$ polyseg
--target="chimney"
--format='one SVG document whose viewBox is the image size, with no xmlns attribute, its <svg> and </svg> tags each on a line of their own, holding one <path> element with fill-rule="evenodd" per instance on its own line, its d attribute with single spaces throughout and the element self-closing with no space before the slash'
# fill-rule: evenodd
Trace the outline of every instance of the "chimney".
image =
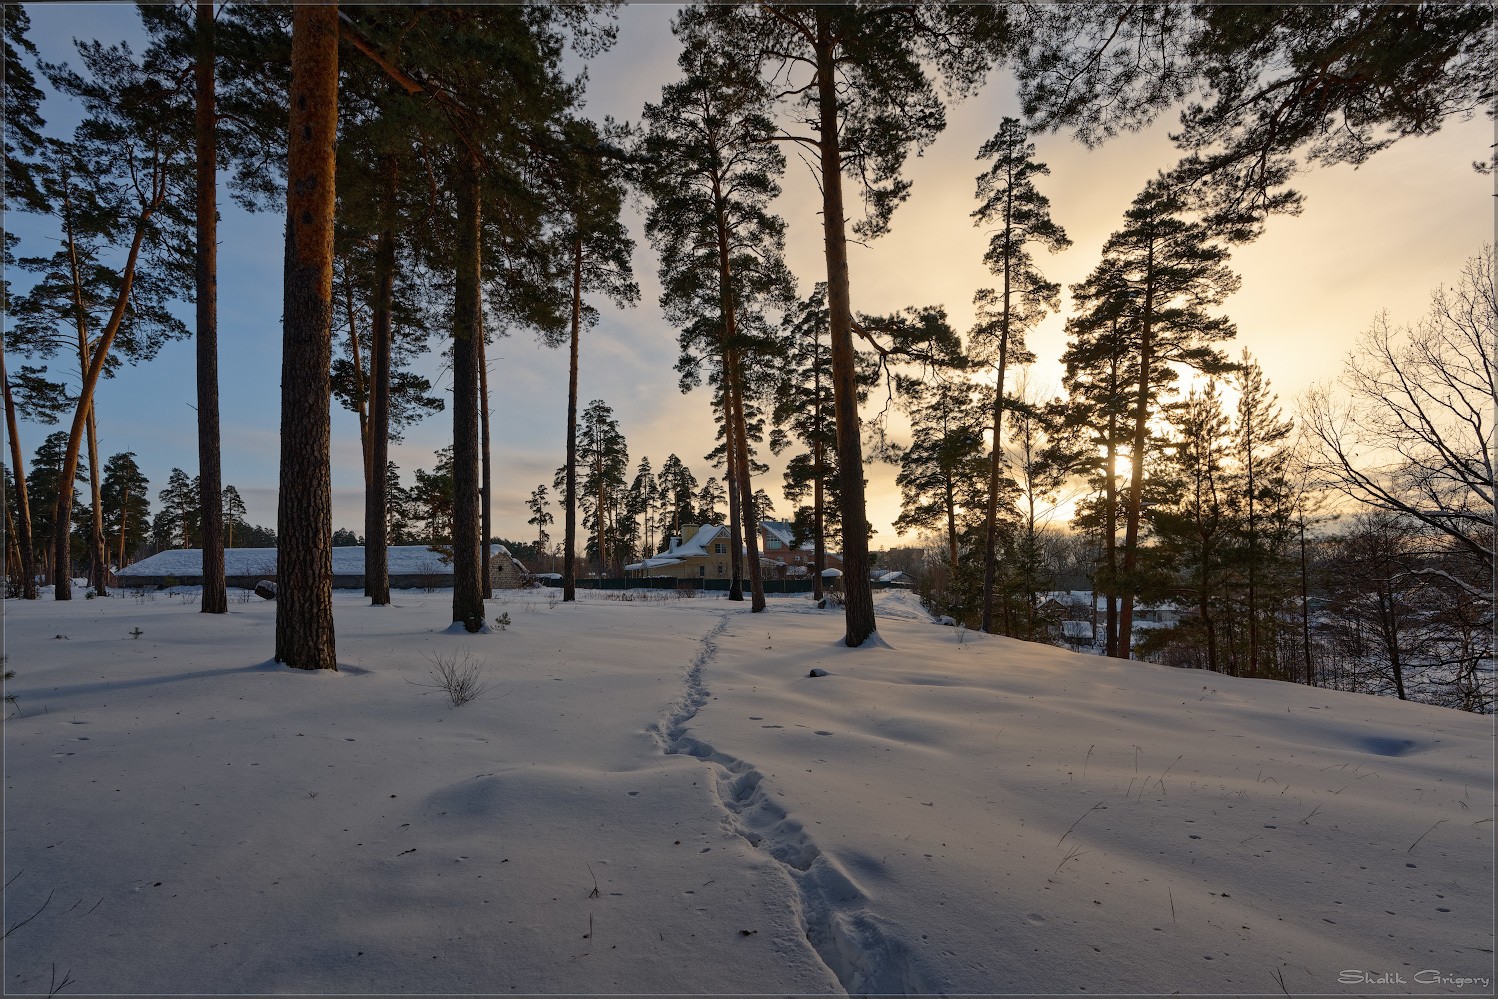
<svg viewBox="0 0 1498 999">
<path fill-rule="evenodd" d="M 679 536 L 671 535 L 668 540 L 668 553 L 674 553 L 679 546 L 681 541 Z"/>
<path fill-rule="evenodd" d="M 687 543 L 694 539 L 701 525 L 693 524 L 684 524 L 682 530 L 681 541 Z"/>
</svg>

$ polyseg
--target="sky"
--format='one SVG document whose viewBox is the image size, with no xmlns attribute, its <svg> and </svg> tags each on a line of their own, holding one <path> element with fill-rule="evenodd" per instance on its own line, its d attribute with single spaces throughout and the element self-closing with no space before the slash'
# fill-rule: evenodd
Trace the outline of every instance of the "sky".
<svg viewBox="0 0 1498 999">
<path fill-rule="evenodd" d="M 1307 171 L 1294 185 L 1307 196 L 1302 215 L 1273 219 L 1263 237 L 1232 254 L 1243 287 L 1223 307 L 1240 330 L 1232 354 L 1245 347 L 1256 356 L 1289 412 L 1300 392 L 1337 377 L 1358 336 L 1382 310 L 1397 324 L 1418 322 L 1433 289 L 1456 278 L 1464 261 L 1494 239 L 1493 181 L 1470 167 L 1491 155 L 1493 121 L 1451 122 L 1436 136 L 1404 140 L 1358 169 L 1342 166 Z M 973 293 L 995 283 L 981 261 L 987 236 L 971 224 L 978 148 L 1018 106 L 1012 79 L 996 72 L 980 94 L 948 109 L 948 128 L 906 171 L 914 185 L 889 234 L 867 245 L 850 245 L 851 292 L 856 311 L 884 314 L 908 305 L 943 305 L 956 329 L 971 326 Z M 282 219 L 272 214 L 250 215 L 220 196 L 219 322 L 224 481 L 238 487 L 254 524 L 275 524 L 279 421 Z M 633 265 L 642 291 L 639 306 L 623 311 L 599 302 L 602 319 L 581 344 L 580 402 L 602 398 L 614 408 L 634 465 L 646 455 L 656 468 L 674 452 L 703 480 L 716 473 L 703 458 L 715 445 L 707 393 L 677 390 L 676 333 L 660 314 L 656 256 L 644 238 L 641 205 L 634 203 L 626 217 L 637 244 Z M 490 346 L 495 534 L 517 540 L 532 536 L 523 502 L 563 462 L 567 354 L 542 346 L 525 330 Z M 1064 133 L 1036 137 L 1037 155 L 1052 171 L 1039 185 L 1073 246 L 1038 262 L 1048 277 L 1068 287 L 1094 268 L 1102 245 L 1144 183 L 1178 158 L 1166 135 L 1175 119 L 1169 113 L 1153 127 L 1089 151 Z M 152 501 L 174 466 L 196 472 L 194 349 L 189 340 L 167 345 L 155 360 L 101 383 L 97 397 L 101 455 L 133 450 L 152 483 Z M 677 44 L 669 29 L 673 6 L 638 4 L 620 10 L 618 42 L 587 64 L 587 114 L 632 122 L 676 75 Z M 30 4 L 33 39 L 47 61 L 69 59 L 72 37 L 138 40 L 140 33 L 133 5 Z M 788 221 L 787 260 L 804 291 L 825 277 L 818 190 L 809 171 L 792 156 L 777 209 Z M 356 418 L 335 405 L 333 423 L 333 525 L 362 532 L 362 472 Z M 892 529 L 900 506 L 893 465 L 867 469 L 875 549 L 913 543 Z M 1031 383 L 1059 394 L 1067 296 L 1060 311 L 1031 335 Z M 412 469 L 433 465 L 432 451 L 450 442 L 451 420 L 443 413 L 409 430 L 390 453 L 409 483 Z M 56 222 L 9 213 L 5 224 L 23 238 L 22 255 L 50 253 Z M 766 455 L 772 470 L 760 481 L 784 516 L 791 510 L 779 492 L 784 462 Z M 53 95 L 42 108 L 45 119 L 59 127 L 76 120 L 77 111 Z M 21 424 L 27 458 L 51 428 Z M 434 357 L 416 365 L 445 393 L 450 387 Z"/>
</svg>

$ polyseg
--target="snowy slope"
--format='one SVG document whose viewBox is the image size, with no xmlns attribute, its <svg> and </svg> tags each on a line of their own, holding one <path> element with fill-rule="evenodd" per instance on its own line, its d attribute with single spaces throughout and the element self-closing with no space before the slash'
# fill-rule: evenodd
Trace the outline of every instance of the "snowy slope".
<svg viewBox="0 0 1498 999">
<path fill-rule="evenodd" d="M 8 991 L 46 991 L 53 962 L 87 992 L 1114 992 L 1288 992 L 1491 992 L 1492 970 L 1492 729 L 1490 721 L 1429 706 L 1113 661 L 936 627 L 904 592 L 880 594 L 882 648 L 841 648 L 841 619 L 788 596 L 757 617 L 724 600 L 586 594 L 572 606 L 523 590 L 490 604 L 513 625 L 484 636 L 448 635 L 449 595 L 400 593 L 390 609 L 336 596 L 341 673 L 308 676 L 268 664 L 274 605 L 255 601 L 213 618 L 176 598 L 7 603 L 5 640 L 24 717 L 6 721 L 5 927 L 42 911 L 5 940 Z M 426 655 L 467 652 L 493 661 L 491 692 L 457 709 L 427 686 Z M 1488 977 L 1488 985 L 1351 983 L 1350 972 Z"/>
</svg>

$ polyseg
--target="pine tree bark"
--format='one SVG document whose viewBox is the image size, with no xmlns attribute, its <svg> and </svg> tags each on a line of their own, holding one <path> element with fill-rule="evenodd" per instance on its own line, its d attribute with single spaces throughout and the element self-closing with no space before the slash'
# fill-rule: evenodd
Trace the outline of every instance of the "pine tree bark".
<svg viewBox="0 0 1498 999">
<path fill-rule="evenodd" d="M 1249 651 L 1249 677 L 1259 676 L 1259 653 L 1257 607 L 1257 544 L 1256 473 L 1254 462 L 1252 415 L 1250 413 L 1245 430 L 1245 465 L 1248 518 L 1247 615 Z"/>
<path fill-rule="evenodd" d="M 453 621 L 462 624 L 467 631 L 476 632 L 484 626 L 485 618 L 481 558 L 479 399 L 479 372 L 482 350 L 482 306 L 480 290 L 481 165 L 470 152 L 461 163 L 456 193 L 457 231 L 455 253 L 453 356 L 453 568 L 454 572 Z"/>
<path fill-rule="evenodd" d="M 90 584 L 98 596 L 107 596 L 108 565 L 104 531 L 97 440 L 96 413 L 95 408 L 91 406 L 86 429 L 86 438 L 89 456 L 91 501 L 90 536 Z"/>
<path fill-rule="evenodd" d="M 563 601 L 574 601 L 576 597 L 576 533 L 577 529 L 576 476 L 579 344 L 581 323 L 583 250 L 581 236 L 576 235 L 573 242 L 573 276 L 565 471 L 563 579 Z"/>
<path fill-rule="evenodd" d="M 370 343 L 370 387 L 368 449 L 368 476 L 365 510 L 365 585 L 372 606 L 385 606 L 391 602 L 388 567 L 390 392 L 393 292 L 396 257 L 396 243 L 398 167 L 392 158 L 385 163 L 381 210 L 381 227 L 376 239 L 375 256 L 375 286 Z"/>
<path fill-rule="evenodd" d="M 151 217 L 167 195 L 165 177 L 159 173 L 151 181 L 150 193 L 136 219 L 132 239 L 121 273 L 121 281 L 111 313 L 91 353 L 89 362 L 82 376 L 79 395 L 59 476 L 59 488 L 54 514 L 51 573 L 56 601 L 71 600 L 71 522 L 75 490 L 71 486 L 76 480 L 82 444 L 95 390 L 111 346 L 126 313 L 137 265 Z"/>
<path fill-rule="evenodd" d="M 740 497 L 737 487 L 736 435 L 731 432 L 730 407 L 728 395 L 729 372 L 725 355 L 721 366 L 722 384 L 720 399 L 724 423 L 725 479 L 728 492 L 731 577 L 729 595 L 730 600 L 743 602 L 743 555 L 744 533 Z"/>
<path fill-rule="evenodd" d="M 1105 514 L 1107 586 L 1105 592 L 1107 604 L 1106 613 L 1106 656 L 1115 658 L 1118 654 L 1119 612 L 1117 589 L 1118 568 L 1117 561 L 1117 477 L 1116 473 L 1118 421 L 1114 403 L 1118 388 L 1118 359 L 1116 351 L 1110 359 L 1110 379 L 1107 399 L 1109 408 L 1107 434 L 1105 481 Z"/>
<path fill-rule="evenodd" d="M 736 439 L 735 455 L 738 466 L 737 484 L 745 549 L 744 555 L 751 592 L 751 613 L 765 612 L 766 604 L 760 555 L 759 523 L 754 504 L 743 393 L 743 377 L 739 350 L 736 346 L 730 348 L 729 354 L 732 377 L 733 415 L 731 429 Z"/>
<path fill-rule="evenodd" d="M 481 583 L 484 599 L 493 599 L 492 577 L 489 566 L 492 559 L 492 462 L 490 428 L 490 401 L 487 377 L 487 356 L 482 332 L 479 339 L 480 354 L 479 361 L 481 460 L 481 514 L 482 560 Z"/>
<path fill-rule="evenodd" d="M 730 501 L 736 500 L 743 541 L 734 540 L 734 554 L 738 555 L 742 544 L 751 593 L 751 613 L 765 611 L 765 598 L 759 553 L 758 522 L 754 508 L 743 397 L 743 382 L 737 338 L 737 318 L 726 202 L 722 194 L 720 179 L 715 172 L 713 181 L 719 273 L 720 310 L 722 319 L 725 440 L 732 444 L 724 451 L 730 473 Z"/>
<path fill-rule="evenodd" d="M 216 283 L 217 259 L 216 159 L 217 155 L 214 12 L 212 0 L 200 0 L 195 5 L 196 54 L 195 63 L 196 214 L 195 283 L 196 317 L 196 376 L 199 470 L 199 499 L 202 557 L 202 591 L 200 612 L 227 614 L 222 497 L 221 440 L 218 383 Z"/>
<path fill-rule="evenodd" d="M 1310 627 L 1308 575 L 1304 517 L 1303 513 L 1299 520 L 1300 570 L 1301 593 L 1301 616 L 1302 646 L 1305 675 L 1305 681 L 1308 686 L 1316 686 L 1313 667 Z"/>
<path fill-rule="evenodd" d="M 986 515 L 985 553 L 981 627 L 984 632 L 993 633 L 993 620 L 997 567 L 997 514 L 1000 472 L 1003 450 L 1002 426 L 1005 403 L 1004 395 L 1011 328 L 1012 306 L 1011 296 L 1013 208 L 1012 200 L 1013 176 L 1011 160 L 1007 186 L 1005 217 L 1003 285 L 999 357 L 993 411 L 993 441 L 990 455 Z"/>
<path fill-rule="evenodd" d="M 332 278 L 338 78 L 338 6 L 307 6 L 294 8 L 289 133 L 279 498 L 275 660 L 297 669 L 337 669 L 332 602 L 330 444 Z"/>
<path fill-rule="evenodd" d="M 820 122 L 819 148 L 820 152 L 825 253 L 827 262 L 832 374 L 842 508 L 843 574 L 846 632 L 844 640 L 849 647 L 860 647 L 876 630 L 868 552 L 869 531 L 866 510 L 857 391 L 856 357 L 852 339 L 852 311 L 842 184 L 834 47 L 827 13 L 817 11 L 815 44 Z"/>
<path fill-rule="evenodd" d="M 1134 578 L 1141 521 L 1145 450 L 1152 383 L 1153 348 L 1152 335 L 1154 288 L 1153 281 L 1147 278 L 1141 324 L 1138 386 L 1137 390 L 1131 476 L 1127 507 L 1122 571 L 1125 584 L 1119 623 L 1119 653 L 1122 658 L 1132 658 L 1132 628 L 1134 612 Z M 1152 243 L 1146 260 L 1146 274 L 1153 271 L 1154 255 Z"/>
<path fill-rule="evenodd" d="M 38 596 L 36 582 L 36 561 L 28 493 L 13 396 L 5 363 L 3 338 L 0 338 L 0 386 L 3 390 L 7 434 L 11 452 L 13 478 L 16 500 L 16 537 L 19 548 L 20 568 L 23 576 L 21 592 L 22 599 L 35 600 Z"/>
<path fill-rule="evenodd" d="M 823 574 L 826 569 L 825 518 L 824 507 L 825 502 L 823 437 L 822 412 L 822 361 L 819 333 L 814 343 L 813 366 L 814 398 L 813 489 L 813 601 L 820 603 L 824 597 L 824 581 Z"/>
<path fill-rule="evenodd" d="M 365 485 L 367 491 L 372 476 L 371 443 L 368 408 L 368 381 L 365 376 L 357 331 L 358 317 L 355 305 L 353 281 L 345 281 L 345 309 L 349 330 L 349 348 L 354 380 L 354 398 L 356 402 Z"/>
</svg>

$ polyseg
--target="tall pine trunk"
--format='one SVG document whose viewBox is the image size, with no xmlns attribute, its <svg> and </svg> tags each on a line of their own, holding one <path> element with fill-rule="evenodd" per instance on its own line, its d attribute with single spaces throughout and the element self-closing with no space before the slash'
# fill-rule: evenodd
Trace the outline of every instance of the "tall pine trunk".
<svg viewBox="0 0 1498 999">
<path fill-rule="evenodd" d="M 461 623 L 469 633 L 483 628 L 485 618 L 481 558 L 479 399 L 479 370 L 482 353 L 482 315 L 480 258 L 481 199 L 480 192 L 480 164 L 473 154 L 464 156 L 456 192 L 457 230 L 455 257 L 453 356 L 453 521 L 452 540 L 454 585 L 452 621 Z"/>
<path fill-rule="evenodd" d="M 1152 387 L 1151 372 L 1153 361 L 1152 331 L 1154 284 L 1150 276 L 1146 281 L 1140 336 L 1140 344 L 1138 386 L 1135 403 L 1132 467 L 1126 518 L 1122 573 L 1125 585 L 1119 624 L 1119 652 L 1122 658 L 1132 658 L 1132 632 L 1135 596 L 1135 570 L 1140 529 L 1147 427 Z M 1146 273 L 1153 273 L 1154 249 L 1151 244 L 1146 263 Z"/>
<path fill-rule="evenodd" d="M 760 559 L 760 530 L 753 497 L 743 390 L 742 366 L 738 349 L 735 345 L 729 352 L 732 377 L 734 412 L 731 429 L 736 438 L 735 456 L 738 466 L 737 483 L 745 548 L 745 558 L 751 591 L 751 613 L 760 613 L 766 609 L 762 567 Z"/>
<path fill-rule="evenodd" d="M 993 614 L 997 569 L 997 519 L 1000 471 L 1002 464 L 1002 426 L 1005 403 L 1004 395 L 1011 328 L 1012 306 L 1011 296 L 1013 211 L 1012 199 L 1013 176 L 1012 159 L 1008 177 L 1005 213 L 1004 260 L 999 357 L 993 411 L 993 438 L 990 456 L 985 516 L 986 530 L 981 628 L 984 632 L 993 633 Z"/>
<path fill-rule="evenodd" d="M 820 151 L 825 254 L 827 262 L 832 371 L 842 509 L 843 577 L 846 631 L 844 642 L 850 647 L 860 647 L 876 630 L 868 552 L 869 531 L 866 511 L 858 404 L 856 358 L 852 337 L 852 316 L 845 215 L 843 201 L 837 91 L 830 16 L 820 9 L 816 15 L 817 32 L 815 42 L 820 123 L 819 147 Z"/>
<path fill-rule="evenodd" d="M 1105 461 L 1105 543 L 1106 579 L 1105 652 L 1108 657 L 1116 657 L 1118 653 L 1118 616 L 1119 610 L 1117 592 L 1117 476 L 1116 472 L 1118 427 L 1114 399 L 1117 388 L 1117 355 L 1110 360 L 1110 376 L 1108 402 L 1109 409 Z"/>
<path fill-rule="evenodd" d="M 278 537 L 275 659 L 296 669 L 337 669 L 332 602 L 330 444 L 332 280 L 338 85 L 338 7 L 307 5 L 294 8 L 289 130 Z"/>
<path fill-rule="evenodd" d="M 80 390 L 59 475 L 58 495 L 54 512 L 51 573 L 56 601 L 71 600 L 70 532 L 75 489 L 71 488 L 77 477 L 81 449 L 96 387 L 112 344 L 128 308 L 136 269 L 150 220 L 166 195 L 165 177 L 159 173 L 150 180 L 150 190 L 135 221 L 132 239 L 121 273 L 121 280 L 110 316 L 93 349 L 87 367 L 82 373 Z"/>
<path fill-rule="evenodd" d="M 214 7 L 211 0 L 199 0 L 195 6 L 196 54 L 195 62 L 196 216 L 195 275 L 196 324 L 196 377 L 199 471 L 199 498 L 203 588 L 200 607 L 202 613 L 227 613 L 222 495 L 221 444 L 218 382 L 216 286 L 216 159 L 217 153 L 216 126 Z"/>
<path fill-rule="evenodd" d="M 1302 512 L 1299 519 L 1300 571 L 1301 594 L 1301 616 L 1302 646 L 1305 674 L 1305 681 L 1308 686 L 1316 686 L 1313 669 L 1313 665 L 1310 626 L 1308 574 L 1304 516 Z"/>
<path fill-rule="evenodd" d="M 743 598 L 743 547 L 744 537 L 743 512 L 737 485 L 736 437 L 731 430 L 729 391 L 730 374 L 725 350 L 721 367 L 722 376 L 721 409 L 723 417 L 725 460 L 725 479 L 727 487 L 729 508 L 731 581 L 728 599 L 741 602 Z"/>
<path fill-rule="evenodd" d="M 759 551 L 759 529 L 754 507 L 743 396 L 743 381 L 737 337 L 737 318 L 726 204 L 722 195 L 719 179 L 715 173 L 713 180 L 719 272 L 720 312 L 722 318 L 725 439 L 732 442 L 725 452 L 730 470 L 730 503 L 736 495 L 745 554 L 744 559 L 751 590 L 751 613 L 762 612 L 766 607 Z M 734 553 L 739 553 L 739 541 L 734 539 Z"/>
<path fill-rule="evenodd" d="M 89 466 L 90 470 L 91 509 L 90 528 L 90 584 L 100 597 L 107 595 L 107 569 L 108 563 L 105 545 L 97 438 L 96 415 L 95 409 L 91 407 L 86 427 Z"/>
<path fill-rule="evenodd" d="M 490 400 L 487 377 L 487 354 L 482 331 L 479 339 L 480 425 L 481 449 L 481 525 L 482 547 L 481 587 L 485 599 L 493 599 L 492 575 L 490 569 L 492 557 L 492 462 L 490 428 Z"/>
<path fill-rule="evenodd" d="M 365 376 L 357 329 L 358 319 L 354 296 L 354 283 L 351 279 L 344 282 L 344 304 L 348 327 L 350 359 L 354 381 L 353 395 L 357 408 L 356 412 L 359 429 L 362 462 L 366 489 L 369 487 L 372 474 L 368 409 L 368 382 Z"/>
<path fill-rule="evenodd" d="M 36 559 L 27 486 L 24 469 L 23 455 L 18 435 L 18 426 L 12 392 L 5 363 L 3 338 L 0 338 L 0 387 L 3 387 L 6 427 L 11 452 L 13 479 L 16 501 L 16 537 L 19 549 L 20 568 L 23 576 L 21 591 L 22 599 L 37 600 L 36 574 Z"/>
<path fill-rule="evenodd" d="M 1249 654 L 1249 676 L 1255 677 L 1259 675 L 1258 605 L 1257 598 L 1257 553 L 1256 482 L 1254 462 L 1252 416 L 1250 412 L 1245 430 L 1245 467 L 1248 508 L 1248 531 L 1247 604 Z"/>
<path fill-rule="evenodd" d="M 398 175 L 396 163 L 392 158 L 385 163 L 380 225 L 375 251 L 375 286 L 370 344 L 370 376 L 368 450 L 365 520 L 365 587 L 372 606 L 384 606 L 391 603 L 388 568 L 390 389 L 392 334 L 393 291 L 396 256 L 397 193 Z"/>
<path fill-rule="evenodd" d="M 819 333 L 813 349 L 814 415 L 813 472 L 813 601 L 820 603 L 824 597 L 824 581 L 823 574 L 826 569 L 825 518 L 825 490 L 824 479 L 825 471 L 822 416 L 823 411 L 821 378 L 822 364 L 820 337 Z"/>
<path fill-rule="evenodd" d="M 563 601 L 574 601 L 576 597 L 576 534 L 577 528 L 576 471 L 579 345 L 581 321 L 583 247 L 580 233 L 573 238 L 573 277 L 567 420 L 566 433 L 564 543 L 563 564 Z"/>
</svg>

